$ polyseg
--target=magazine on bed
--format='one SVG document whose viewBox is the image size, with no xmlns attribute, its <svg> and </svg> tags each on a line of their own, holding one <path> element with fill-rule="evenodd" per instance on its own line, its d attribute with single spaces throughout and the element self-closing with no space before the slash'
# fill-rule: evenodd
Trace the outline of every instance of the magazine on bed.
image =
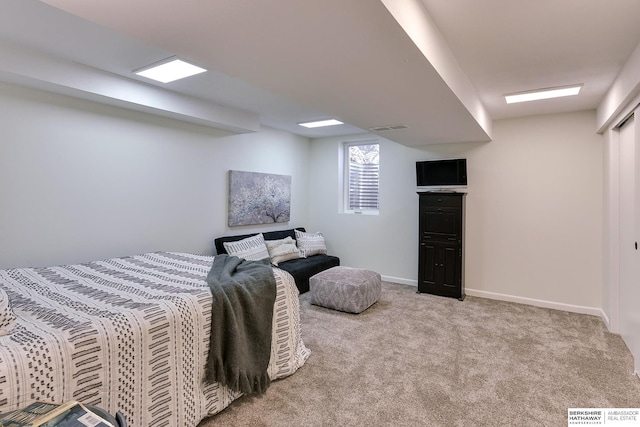
<svg viewBox="0 0 640 427">
<path fill-rule="evenodd" d="M 39 401 L 31 404 L 24 408 L 3 416 L 0 420 L 0 427 L 115 427 L 115 426 L 87 408 L 87 407 L 76 401 L 71 401 L 61 404 Z"/>
</svg>

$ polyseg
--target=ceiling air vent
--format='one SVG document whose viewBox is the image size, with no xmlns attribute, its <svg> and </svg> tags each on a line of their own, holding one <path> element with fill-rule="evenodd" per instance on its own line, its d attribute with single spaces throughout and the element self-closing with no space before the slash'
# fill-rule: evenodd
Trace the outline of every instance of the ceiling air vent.
<svg viewBox="0 0 640 427">
<path fill-rule="evenodd" d="M 405 129 L 409 127 L 405 125 L 390 125 L 388 126 L 382 126 L 369 128 L 369 130 L 376 132 L 388 131 L 395 130 Z"/>
</svg>

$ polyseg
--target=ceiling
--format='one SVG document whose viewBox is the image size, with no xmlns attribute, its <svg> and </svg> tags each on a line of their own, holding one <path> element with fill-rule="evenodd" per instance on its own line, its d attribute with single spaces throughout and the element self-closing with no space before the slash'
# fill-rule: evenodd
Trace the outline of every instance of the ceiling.
<svg viewBox="0 0 640 427">
<path fill-rule="evenodd" d="M 373 131 L 386 138 L 409 146 L 491 140 L 491 120 L 531 115 L 595 109 L 640 40 L 640 3 L 636 0 L 552 0 L 521 1 L 507 0 L 334 0 L 312 1 L 280 0 L 104 0 L 3 0 L 0 4 L 0 49 L 6 60 L 0 64 L 0 80 L 28 85 L 243 132 L 258 130 L 250 121 L 309 137 L 347 135 L 369 132 L 371 128 L 404 125 L 404 129 Z M 210 71 L 190 78 L 163 85 L 133 75 L 131 71 L 175 54 Z M 503 95 L 514 92 L 577 83 L 585 84 L 580 96 L 506 106 Z M 298 126 L 298 122 L 332 117 L 347 124 L 312 131 Z M 144 90 L 137 99 L 131 94 L 139 88 Z"/>
</svg>

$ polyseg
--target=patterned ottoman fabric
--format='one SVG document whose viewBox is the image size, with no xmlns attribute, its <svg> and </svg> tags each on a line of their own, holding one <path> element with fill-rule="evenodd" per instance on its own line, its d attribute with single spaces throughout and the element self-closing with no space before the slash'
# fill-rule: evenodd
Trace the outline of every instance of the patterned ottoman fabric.
<svg viewBox="0 0 640 427">
<path fill-rule="evenodd" d="M 309 282 L 312 304 L 350 313 L 360 313 L 379 300 L 381 292 L 381 275 L 373 271 L 342 266 L 337 266 L 319 273 L 311 277 Z"/>
</svg>

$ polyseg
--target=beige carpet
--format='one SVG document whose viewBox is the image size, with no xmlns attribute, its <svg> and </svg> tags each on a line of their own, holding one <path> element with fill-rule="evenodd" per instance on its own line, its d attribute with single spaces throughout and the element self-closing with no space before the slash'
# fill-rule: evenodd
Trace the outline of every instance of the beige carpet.
<svg viewBox="0 0 640 427">
<path fill-rule="evenodd" d="M 302 295 L 303 340 L 313 352 L 306 364 L 292 376 L 274 382 L 264 396 L 245 396 L 217 415 L 202 422 L 199 427 L 235 426 L 566 426 L 568 407 L 640 407 L 640 379 L 634 375 L 631 355 L 619 336 L 608 333 L 602 321 L 596 317 L 467 296 L 465 301 L 415 293 L 415 287 L 383 283 L 382 296 L 379 302 L 358 316 L 309 305 L 309 293 Z"/>
</svg>

